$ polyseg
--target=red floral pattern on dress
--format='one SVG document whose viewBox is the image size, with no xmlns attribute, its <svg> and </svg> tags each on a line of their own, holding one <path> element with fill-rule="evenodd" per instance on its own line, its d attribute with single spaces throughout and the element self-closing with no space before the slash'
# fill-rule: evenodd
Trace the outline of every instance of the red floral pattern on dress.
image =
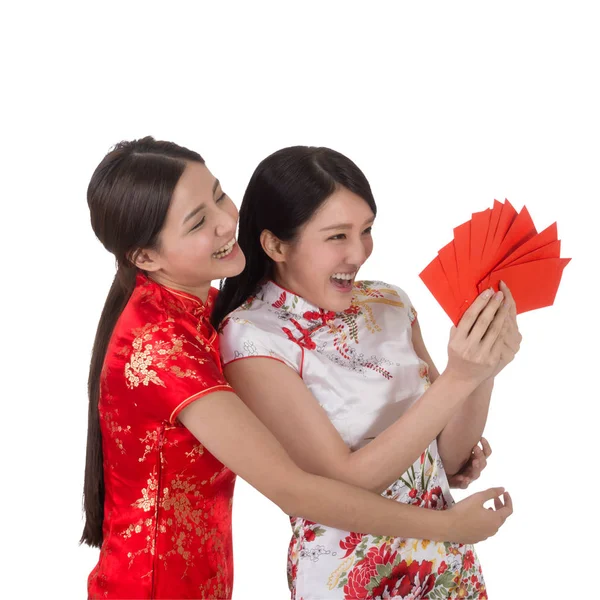
<svg viewBox="0 0 600 600">
<path fill-rule="evenodd" d="M 427 367 L 415 354 L 410 339 L 415 313 L 403 290 L 378 282 L 360 282 L 355 288 L 351 306 L 345 311 L 334 314 L 316 307 L 288 291 L 269 281 L 258 292 L 251 312 L 242 307 L 231 315 L 236 328 L 230 327 L 223 343 L 225 363 L 243 356 L 256 356 L 255 341 L 260 355 L 280 358 L 299 372 L 347 444 L 352 447 L 361 447 L 379 427 L 377 414 L 383 419 L 394 403 L 416 401 L 429 385 Z M 355 598 L 393 598 L 439 600 L 454 600 L 465 592 L 467 598 L 486 598 L 486 591 L 477 557 L 470 546 L 424 540 L 397 538 L 343 531 L 310 522 L 298 517 L 291 517 L 293 535 L 288 554 L 288 577 L 293 599 L 351 600 Z M 431 510 L 445 510 L 452 501 L 437 446 L 434 440 L 383 494 L 388 500 L 416 505 Z M 346 404 L 338 388 L 350 393 L 352 402 Z"/>
<path fill-rule="evenodd" d="M 285 303 L 287 293 L 283 290 L 280 296 L 272 305 L 275 308 L 281 308 Z"/>
<path fill-rule="evenodd" d="M 434 587 L 435 577 L 432 573 L 432 561 L 413 561 L 409 564 L 404 560 L 398 561 L 398 552 L 392 552 L 388 547 L 370 548 L 363 559 L 350 571 L 347 583 L 344 588 L 344 592 L 347 598 L 404 598 L 409 597 L 413 600 L 425 598 Z"/>
<path fill-rule="evenodd" d="M 342 558 L 345 558 L 352 554 L 356 548 L 361 542 L 363 539 L 363 534 L 352 532 L 343 540 L 341 540 L 339 544 L 341 549 L 347 551 Z"/>
</svg>

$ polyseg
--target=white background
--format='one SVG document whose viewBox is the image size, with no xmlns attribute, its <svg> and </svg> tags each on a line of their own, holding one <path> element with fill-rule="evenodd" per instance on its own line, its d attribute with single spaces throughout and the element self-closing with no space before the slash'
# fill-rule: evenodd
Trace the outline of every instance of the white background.
<svg viewBox="0 0 600 600">
<path fill-rule="evenodd" d="M 427 2 L 255 2 L 15 3 L 1 14 L 1 130 L 2 384 L 0 588 L 1 598 L 83 598 L 98 551 L 78 546 L 87 416 L 86 378 L 95 327 L 112 278 L 114 262 L 92 235 L 85 194 L 90 175 L 112 143 L 149 134 L 199 150 L 238 205 L 253 168 L 271 151 L 293 144 L 327 145 L 351 156 L 369 177 L 379 206 L 374 253 L 361 275 L 397 283 L 407 291 L 418 310 L 426 342 L 439 367 L 444 367 L 450 323 L 417 275 L 451 236 L 452 228 L 499 199 L 507 198 L 519 209 L 526 203 L 539 230 L 557 220 L 565 257 L 571 257 L 554 306 L 519 317 L 524 340 L 519 356 L 498 380 L 486 432 L 495 450 L 488 469 L 471 491 L 502 484 L 514 495 L 515 513 L 496 537 L 477 546 L 492 600 L 597 598 L 597 454 L 598 284 L 597 214 L 600 197 L 599 18 L 593 2 Z M 288 598 L 285 569 L 289 527 L 285 514 L 242 481 L 238 481 L 234 512 L 236 577 L 235 600 Z"/>
</svg>

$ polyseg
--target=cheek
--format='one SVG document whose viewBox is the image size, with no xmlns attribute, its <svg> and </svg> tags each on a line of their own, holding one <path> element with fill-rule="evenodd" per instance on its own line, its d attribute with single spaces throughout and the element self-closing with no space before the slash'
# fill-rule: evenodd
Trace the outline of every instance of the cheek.
<svg viewBox="0 0 600 600">
<path fill-rule="evenodd" d="M 180 267 L 185 269 L 190 267 L 198 269 L 198 261 L 205 261 L 213 250 L 212 241 L 207 235 L 203 235 L 204 232 L 199 232 L 195 235 L 190 235 L 183 239 L 177 247 L 173 249 L 172 260 Z"/>
<path fill-rule="evenodd" d="M 372 253 L 373 249 L 373 240 L 371 236 L 369 236 L 365 241 L 364 245 L 366 258 L 365 259 L 365 260 L 369 258 Z"/>
<path fill-rule="evenodd" d="M 238 210 L 232 200 L 228 198 L 226 207 L 225 208 L 226 212 L 237 222 L 238 218 Z"/>
</svg>

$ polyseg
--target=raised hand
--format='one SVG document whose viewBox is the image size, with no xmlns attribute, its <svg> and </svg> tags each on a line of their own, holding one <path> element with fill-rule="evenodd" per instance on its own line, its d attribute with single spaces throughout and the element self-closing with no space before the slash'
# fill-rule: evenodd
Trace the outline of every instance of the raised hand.
<svg viewBox="0 0 600 600">
<path fill-rule="evenodd" d="M 508 307 L 508 316 L 505 320 L 501 336 L 504 342 L 501 351 L 501 357 L 497 366 L 492 375 L 495 376 L 501 372 L 514 358 L 520 347 L 522 336 L 519 331 L 517 321 L 516 305 L 513 297 L 508 287 L 504 282 L 500 282 L 500 289 L 503 293 L 505 298 L 504 302 Z"/>
<path fill-rule="evenodd" d="M 504 294 L 501 290 L 494 295 L 491 289 L 483 292 L 473 303 L 465 313 L 457 327 L 452 327 L 448 349 L 448 363 L 445 371 L 458 379 L 471 382 L 475 387 L 488 378 L 494 375 L 498 368 L 502 357 L 502 352 L 506 350 L 504 327 L 509 314 L 510 306 L 503 302 Z"/>
</svg>

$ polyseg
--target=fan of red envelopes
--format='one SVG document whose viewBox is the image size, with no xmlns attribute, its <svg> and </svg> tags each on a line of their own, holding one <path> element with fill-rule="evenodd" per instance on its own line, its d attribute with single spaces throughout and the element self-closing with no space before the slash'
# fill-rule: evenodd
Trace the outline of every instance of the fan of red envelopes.
<svg viewBox="0 0 600 600">
<path fill-rule="evenodd" d="M 420 273 L 420 277 L 456 326 L 477 295 L 492 286 L 496 291 L 500 281 L 504 281 L 509 288 L 515 300 L 518 314 L 553 304 L 564 268 L 571 259 L 560 257 L 560 242 L 557 238 L 556 222 L 540 233 L 536 230 L 526 206 L 518 214 L 507 199 L 503 204 L 495 199 L 493 208 L 473 214 L 471 219 L 454 229 L 454 239 L 440 250 L 437 257 Z"/>
</svg>

